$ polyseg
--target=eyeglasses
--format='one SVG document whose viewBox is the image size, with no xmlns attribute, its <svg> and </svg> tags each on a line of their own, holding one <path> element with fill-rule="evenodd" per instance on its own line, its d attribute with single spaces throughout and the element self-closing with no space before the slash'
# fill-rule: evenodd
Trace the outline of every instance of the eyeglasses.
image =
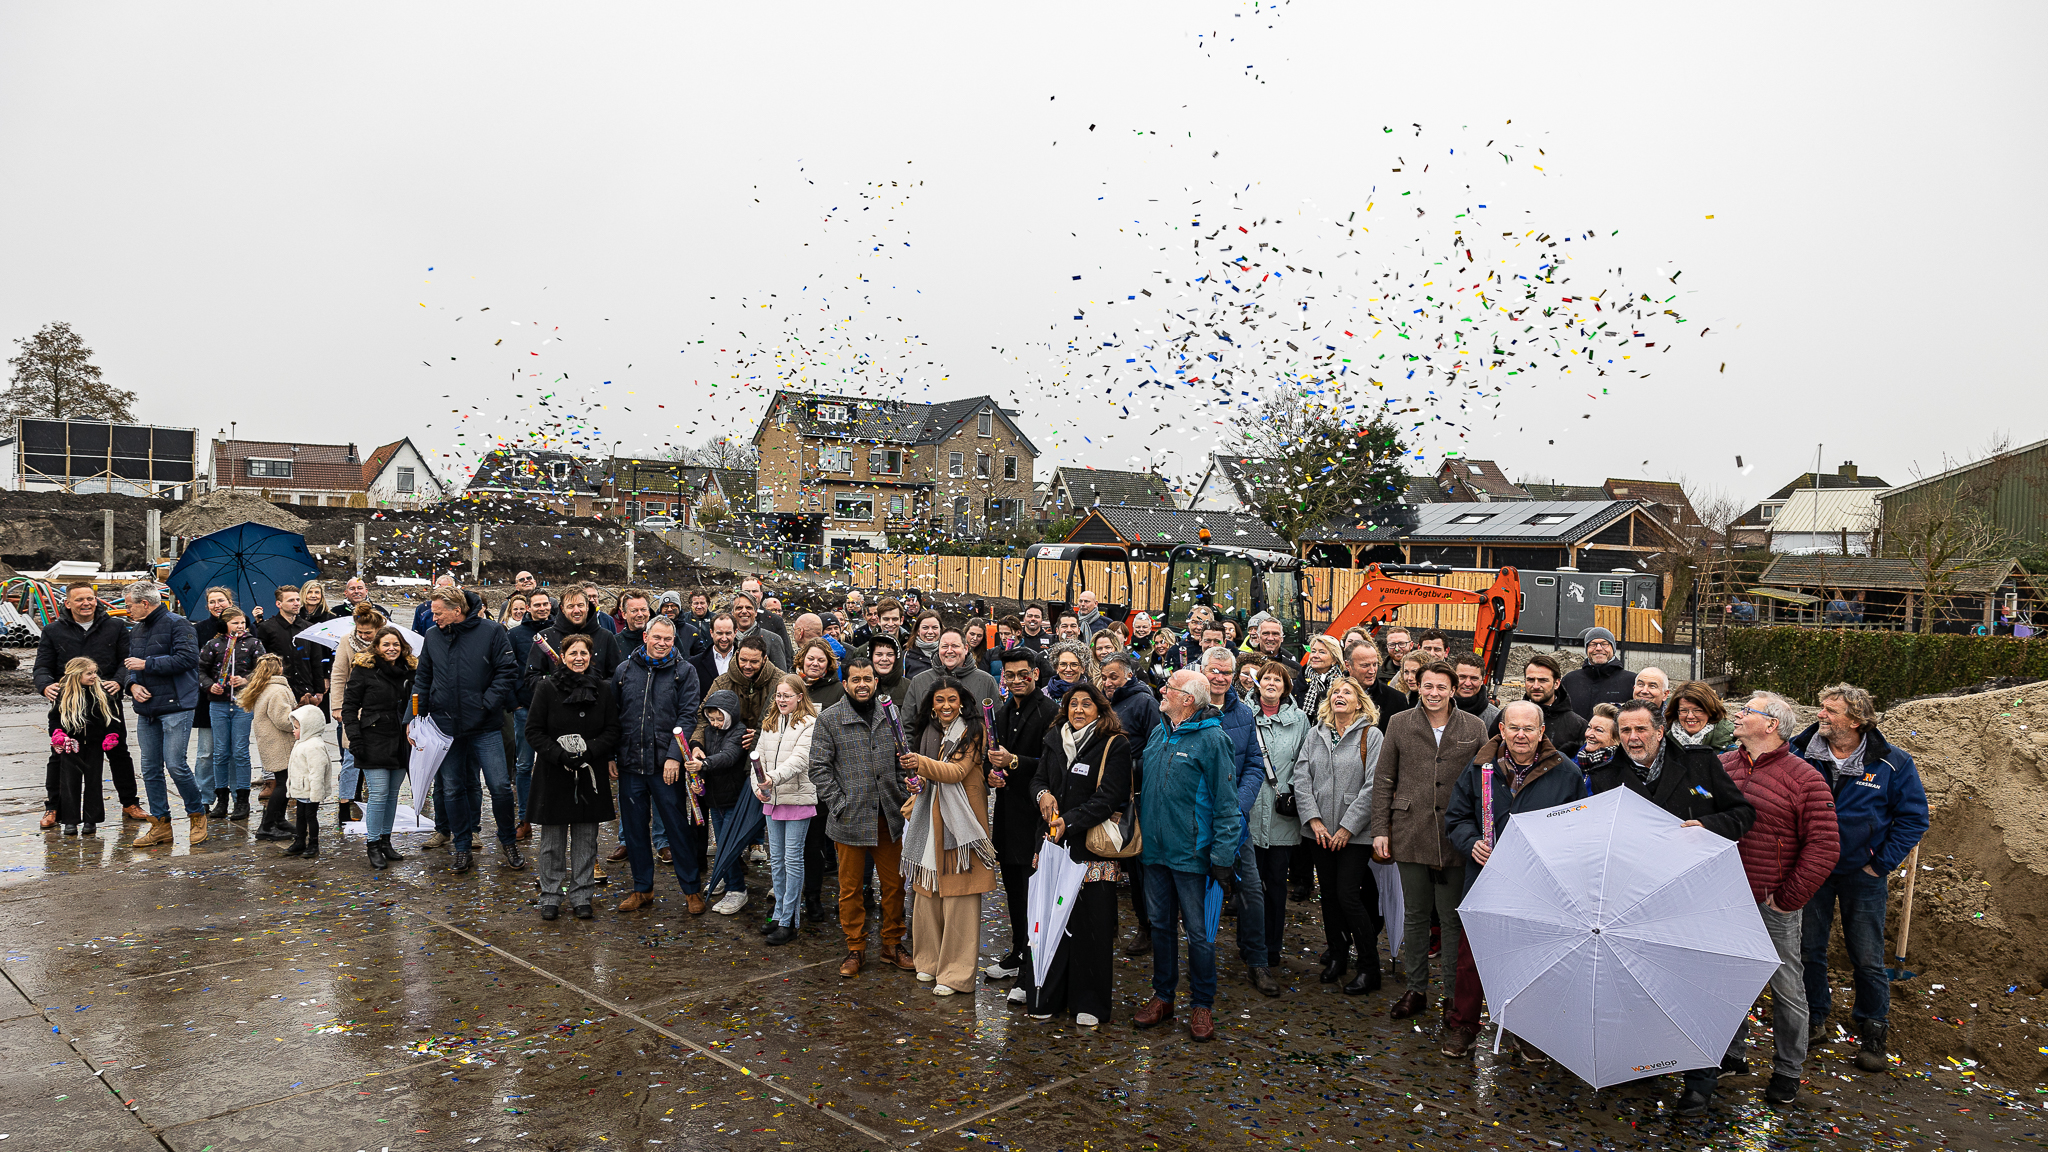
<svg viewBox="0 0 2048 1152">
<path fill-rule="evenodd" d="M 1767 719 L 1776 720 L 1770 713 L 1746 705 L 1739 714 L 1751 714 L 1763 717 Z"/>
</svg>

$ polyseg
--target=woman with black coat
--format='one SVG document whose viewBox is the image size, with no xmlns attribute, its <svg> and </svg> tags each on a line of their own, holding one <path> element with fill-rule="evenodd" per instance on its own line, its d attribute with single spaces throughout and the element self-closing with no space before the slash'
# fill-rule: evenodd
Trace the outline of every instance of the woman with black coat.
<svg viewBox="0 0 2048 1152">
<path fill-rule="evenodd" d="M 537 878 L 541 892 L 541 918 L 555 920 L 565 896 L 578 919 L 591 919 L 595 885 L 594 872 L 599 824 L 614 817 L 608 769 L 620 739 L 616 697 L 593 667 L 593 651 L 597 644 L 590 632 L 573 632 L 564 638 L 558 667 L 537 685 L 529 708 L 526 732 L 535 757 L 528 801 L 531 822 L 540 826 Z"/>
<path fill-rule="evenodd" d="M 347 735 L 356 767 L 362 772 L 366 790 L 365 814 L 366 850 L 372 869 L 382 869 L 404 857 L 392 847 L 390 836 L 400 784 L 408 775 L 411 752 L 407 734 L 416 659 L 402 633 L 387 624 L 374 634 L 369 650 L 355 655 L 339 709 L 339 720 Z"/>
<path fill-rule="evenodd" d="M 1118 860 L 1100 857 L 1086 848 L 1087 832 L 1106 821 L 1115 821 L 1131 804 L 1133 750 L 1109 701 L 1096 686 L 1084 680 L 1071 685 L 1061 702 L 1059 717 L 1048 731 L 1032 787 L 1047 837 L 1039 842 L 1040 855 L 1064 845 L 1087 870 L 1043 987 L 1036 986 L 1033 957 L 1025 955 L 1018 984 L 1026 993 L 1027 1012 L 1036 1020 L 1071 1011 L 1078 1026 L 1095 1027 L 1109 1020 L 1114 989 L 1114 947 L 1117 936 L 1117 892 L 1122 873 Z"/>
</svg>

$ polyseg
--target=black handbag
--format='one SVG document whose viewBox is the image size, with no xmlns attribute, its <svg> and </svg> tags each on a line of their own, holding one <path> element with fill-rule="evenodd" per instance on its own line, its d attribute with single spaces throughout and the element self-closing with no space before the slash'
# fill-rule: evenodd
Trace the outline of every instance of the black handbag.
<svg viewBox="0 0 2048 1152">
<path fill-rule="evenodd" d="M 1291 819 L 1297 818 L 1298 809 L 1296 797 L 1292 790 L 1284 792 L 1280 791 L 1263 735 L 1255 728 L 1255 732 L 1260 744 L 1262 755 L 1262 763 L 1268 785 L 1274 792 L 1273 808 L 1276 815 Z"/>
</svg>

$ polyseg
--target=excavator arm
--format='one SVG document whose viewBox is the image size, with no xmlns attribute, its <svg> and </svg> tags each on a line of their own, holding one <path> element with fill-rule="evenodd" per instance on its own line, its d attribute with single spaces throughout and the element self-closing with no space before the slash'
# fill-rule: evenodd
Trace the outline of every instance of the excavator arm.
<svg viewBox="0 0 2048 1152">
<path fill-rule="evenodd" d="M 1364 581 L 1344 609 L 1337 613 L 1325 634 L 1339 638 L 1351 628 L 1365 626 L 1375 630 L 1392 621 L 1399 608 L 1410 604 L 1475 605 L 1478 611 L 1473 646 L 1484 661 L 1492 681 L 1498 684 L 1505 676 L 1507 657 L 1522 603 L 1517 569 L 1510 567 L 1500 568 L 1492 585 L 1484 590 L 1469 590 L 1397 579 L 1376 563 L 1366 570 Z M 1432 571 L 1424 568 L 1395 568 L 1402 572 Z"/>
</svg>

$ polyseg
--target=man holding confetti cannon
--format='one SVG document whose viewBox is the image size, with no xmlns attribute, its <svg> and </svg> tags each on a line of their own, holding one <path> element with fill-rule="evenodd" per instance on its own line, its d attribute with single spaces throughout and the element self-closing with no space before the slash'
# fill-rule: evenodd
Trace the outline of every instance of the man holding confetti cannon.
<svg viewBox="0 0 2048 1152">
<path fill-rule="evenodd" d="M 876 894 L 881 911 L 881 962 L 912 971 L 916 963 L 903 945 L 906 932 L 900 865 L 904 805 L 910 793 L 898 756 L 907 746 L 894 703 L 877 697 L 875 669 L 869 657 L 855 656 L 848 660 L 844 697 L 820 714 L 811 747 L 810 777 L 827 820 L 826 831 L 838 854 L 840 920 L 848 951 L 839 969 L 841 977 L 857 976 L 864 966 L 868 916 L 861 887 L 870 862 L 879 880 Z"/>
<path fill-rule="evenodd" d="M 617 698 L 621 729 L 618 760 L 610 769 L 618 783 L 622 836 L 627 844 L 634 889 L 618 906 L 620 912 L 634 911 L 651 905 L 655 862 L 650 836 L 650 819 L 657 810 L 672 837 L 681 837 L 672 854 L 674 871 L 692 917 L 706 911 L 699 866 L 704 830 L 702 811 L 692 786 L 684 782 L 683 765 L 688 759 L 687 736 L 697 722 L 700 694 L 695 670 L 675 650 L 676 627 L 664 618 L 650 620 L 641 646 L 619 665 L 610 685 Z"/>
</svg>

